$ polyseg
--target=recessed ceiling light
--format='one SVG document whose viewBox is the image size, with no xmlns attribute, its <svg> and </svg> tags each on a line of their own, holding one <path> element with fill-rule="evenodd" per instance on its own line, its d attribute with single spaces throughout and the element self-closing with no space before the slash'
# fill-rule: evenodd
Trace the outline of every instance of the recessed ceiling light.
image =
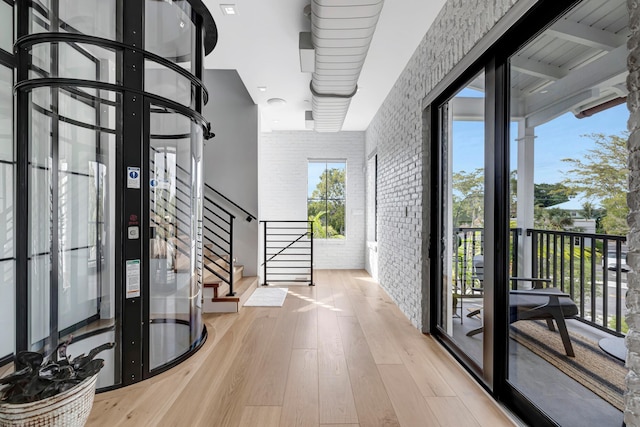
<svg viewBox="0 0 640 427">
<path fill-rule="evenodd" d="M 284 99 L 280 98 L 271 98 L 267 100 L 267 103 L 272 106 L 281 106 L 286 104 L 286 102 Z"/>
<path fill-rule="evenodd" d="M 279 123 L 279 120 L 273 120 L 274 125 L 275 124 Z"/>
<path fill-rule="evenodd" d="M 266 92 L 267 88 L 266 86 L 258 86 L 258 90 L 261 92 Z"/>
<path fill-rule="evenodd" d="M 220 4 L 220 6 L 224 15 L 237 15 L 238 13 L 237 9 L 235 4 Z"/>
</svg>

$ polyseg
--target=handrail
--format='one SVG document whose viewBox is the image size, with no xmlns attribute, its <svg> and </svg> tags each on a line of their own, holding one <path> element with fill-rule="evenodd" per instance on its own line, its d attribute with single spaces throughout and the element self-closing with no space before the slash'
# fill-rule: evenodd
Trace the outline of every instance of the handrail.
<svg viewBox="0 0 640 427">
<path fill-rule="evenodd" d="M 203 213 L 202 229 L 206 232 L 201 236 L 203 244 L 212 244 L 210 250 L 217 259 L 209 257 L 202 251 L 201 258 L 201 272 L 205 270 L 209 272 L 219 280 L 228 284 L 229 288 L 228 296 L 235 296 L 233 288 L 234 284 L 233 251 L 233 223 L 235 216 L 219 204 L 207 197 L 203 196 L 202 214 Z M 162 195 L 160 199 L 165 203 L 170 205 L 184 216 L 190 217 L 186 212 L 177 206 L 177 202 L 186 203 L 179 196 L 183 196 L 189 199 L 193 196 L 185 188 L 190 188 L 190 184 L 183 179 L 176 173 L 173 178 L 178 185 L 175 186 L 175 203 L 168 200 Z M 178 171 L 187 175 L 191 173 L 176 162 L 175 166 Z M 186 222 L 176 215 L 178 229 Z M 209 227 L 205 221 L 220 229 L 220 234 Z M 163 151 L 150 147 L 153 152 L 158 153 Z M 155 161 L 152 157 L 150 164 L 155 166 Z M 224 258 L 228 256 L 228 261 Z"/>
<path fill-rule="evenodd" d="M 314 286 L 313 275 L 313 222 L 306 220 L 290 221 L 282 220 L 268 221 L 264 220 L 259 222 L 264 224 L 263 237 L 263 256 L 265 261 L 260 265 L 263 269 L 263 286 L 267 285 L 271 282 L 306 282 L 308 276 L 309 286 Z M 290 227 L 269 227 L 269 223 L 290 224 Z M 297 243 L 305 244 L 300 240 L 309 236 L 308 245 L 294 247 Z M 268 254 L 269 249 L 278 250 L 273 254 Z M 292 233 L 277 232 L 284 229 Z M 299 234 L 302 228 L 304 223 L 304 232 Z M 277 230 L 270 233 L 269 230 Z"/>
<path fill-rule="evenodd" d="M 624 286 L 628 278 L 627 273 L 632 270 L 626 263 L 626 236 L 556 230 L 531 229 L 522 230 L 525 239 L 530 239 L 527 259 L 522 259 L 523 244 L 518 241 L 519 229 L 511 229 L 510 256 L 511 274 L 522 272 L 515 266 L 519 256 L 530 269 L 532 278 L 537 281 L 544 281 L 570 295 L 578 307 L 578 314 L 575 319 L 616 336 L 623 336 L 625 332 L 623 325 L 623 309 L 625 305 Z M 459 249 L 453 249 L 453 272 L 455 279 L 454 285 L 460 289 L 469 289 L 469 284 L 480 279 L 474 272 L 473 257 L 482 254 L 483 237 L 484 229 L 477 227 L 462 227 L 454 229 L 459 239 Z M 517 276 L 511 280 L 527 280 Z"/>
<path fill-rule="evenodd" d="M 208 184 L 204 183 L 205 188 L 210 190 L 238 209 L 242 211 L 244 213 L 248 215 L 246 219 L 247 222 L 250 222 L 252 220 L 257 220 L 257 217 L 252 214 L 224 195 L 214 188 Z"/>
</svg>

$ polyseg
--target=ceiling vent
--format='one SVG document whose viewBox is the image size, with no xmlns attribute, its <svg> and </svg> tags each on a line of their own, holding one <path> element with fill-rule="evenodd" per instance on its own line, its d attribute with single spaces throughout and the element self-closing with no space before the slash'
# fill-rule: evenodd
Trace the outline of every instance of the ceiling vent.
<svg viewBox="0 0 640 427">
<path fill-rule="evenodd" d="M 311 25 L 312 43 L 315 50 L 315 69 L 310 86 L 313 97 L 312 107 L 315 130 L 319 132 L 337 132 L 341 130 L 352 98 L 357 93 L 357 82 L 371 42 L 383 4 L 383 0 L 313 0 L 311 4 Z"/>
</svg>

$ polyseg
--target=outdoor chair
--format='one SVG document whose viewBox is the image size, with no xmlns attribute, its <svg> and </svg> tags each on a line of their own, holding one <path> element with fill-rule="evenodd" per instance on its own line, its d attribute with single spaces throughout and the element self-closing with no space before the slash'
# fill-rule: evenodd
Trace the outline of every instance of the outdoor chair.
<svg viewBox="0 0 640 427">
<path fill-rule="evenodd" d="M 565 319 L 575 317 L 578 313 L 578 307 L 569 295 L 554 287 L 536 288 L 526 290 L 510 290 L 509 309 L 510 323 L 522 320 L 546 320 L 549 330 L 555 331 L 554 320 L 557 326 L 567 356 L 571 357 L 575 356 L 566 325 Z M 527 278 L 512 277 L 511 281 L 529 281 L 539 284 L 550 281 L 549 279 Z M 473 336 L 483 332 L 483 326 L 468 332 L 466 336 Z M 469 313 L 468 317 L 479 314 L 479 310 Z"/>
</svg>

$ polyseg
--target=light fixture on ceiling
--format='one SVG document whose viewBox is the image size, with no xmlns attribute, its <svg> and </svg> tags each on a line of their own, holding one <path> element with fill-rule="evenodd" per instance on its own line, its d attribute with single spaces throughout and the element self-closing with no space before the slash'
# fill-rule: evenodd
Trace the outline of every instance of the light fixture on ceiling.
<svg viewBox="0 0 640 427">
<path fill-rule="evenodd" d="M 220 4 L 220 8 L 221 8 L 224 15 L 238 15 L 238 12 L 235 4 Z"/>
<path fill-rule="evenodd" d="M 312 42 L 312 37 L 310 32 L 299 32 L 299 46 L 300 64 L 301 72 L 315 72 L 315 51 Z"/>
<path fill-rule="evenodd" d="M 271 98 L 267 100 L 267 104 L 268 104 L 271 106 L 282 106 L 286 104 L 286 100 L 285 100 L 281 98 Z"/>
<path fill-rule="evenodd" d="M 266 92 L 267 88 L 266 86 L 259 86 L 257 87 L 260 92 Z"/>
</svg>

